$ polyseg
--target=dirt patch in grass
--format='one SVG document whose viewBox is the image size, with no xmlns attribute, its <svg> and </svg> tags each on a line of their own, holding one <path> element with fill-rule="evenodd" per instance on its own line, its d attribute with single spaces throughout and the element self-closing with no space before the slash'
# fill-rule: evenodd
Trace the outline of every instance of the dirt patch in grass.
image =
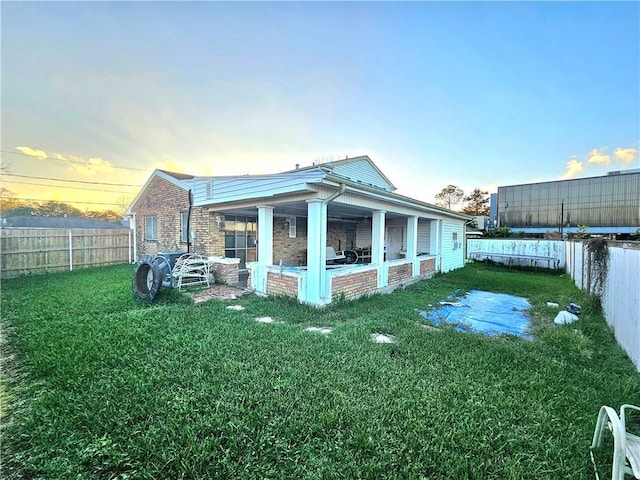
<svg viewBox="0 0 640 480">
<path fill-rule="evenodd" d="M 193 299 L 196 304 L 204 302 L 212 299 L 223 300 L 230 300 L 235 299 L 247 293 L 247 291 L 241 288 L 224 285 L 214 285 L 209 288 L 195 292 L 187 292 Z"/>
</svg>

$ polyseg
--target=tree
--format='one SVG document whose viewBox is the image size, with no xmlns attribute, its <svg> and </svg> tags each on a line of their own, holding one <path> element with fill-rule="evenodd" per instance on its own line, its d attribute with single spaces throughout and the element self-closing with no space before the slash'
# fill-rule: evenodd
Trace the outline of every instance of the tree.
<svg viewBox="0 0 640 480">
<path fill-rule="evenodd" d="M 509 227 L 498 227 L 489 230 L 485 233 L 485 237 L 490 238 L 508 238 L 512 236 L 512 233 Z"/>
<path fill-rule="evenodd" d="M 456 205 L 460 203 L 464 196 L 464 191 L 457 186 L 451 184 L 446 187 L 442 189 L 439 193 L 435 195 L 436 205 L 449 209 Z"/>
<path fill-rule="evenodd" d="M 38 209 L 34 212 L 37 216 L 50 217 L 83 217 L 84 215 L 82 211 L 66 203 L 50 200 L 38 205 Z"/>
<path fill-rule="evenodd" d="M 4 187 L 0 187 L 0 211 L 3 216 L 7 216 L 9 212 L 18 209 L 23 209 L 27 206 L 22 201 L 16 198 L 14 192 Z M 15 215 L 19 215 L 26 214 L 21 212 Z M 25 213 L 28 215 L 29 213 Z"/>
<path fill-rule="evenodd" d="M 462 210 L 463 213 L 474 216 L 488 216 L 490 212 L 488 192 L 483 191 L 478 188 L 475 188 L 472 193 L 462 199 L 467 203 Z"/>
<path fill-rule="evenodd" d="M 123 215 L 113 210 L 105 210 L 103 211 L 87 211 L 85 215 L 87 219 L 88 218 L 110 222 L 119 222 L 123 219 Z"/>
</svg>

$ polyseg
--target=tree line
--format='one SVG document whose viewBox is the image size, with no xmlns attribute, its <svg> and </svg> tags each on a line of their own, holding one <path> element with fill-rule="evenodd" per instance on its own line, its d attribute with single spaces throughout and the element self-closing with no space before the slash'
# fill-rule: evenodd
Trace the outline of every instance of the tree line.
<svg viewBox="0 0 640 480">
<path fill-rule="evenodd" d="M 450 184 L 442 189 L 439 193 L 435 195 L 436 205 L 449 209 L 453 209 L 463 202 L 461 212 L 473 216 L 488 216 L 490 212 L 490 198 L 488 192 L 476 188 L 467 196 L 462 189 L 455 185 Z"/>
<path fill-rule="evenodd" d="M 72 217 L 87 218 L 119 222 L 123 217 L 123 211 L 108 210 L 94 211 L 89 210 L 83 211 L 67 203 L 52 200 L 43 202 L 19 200 L 12 196 L 5 188 L 0 197 L 0 210 L 2 217 L 29 216 L 58 217 Z M 490 211 L 488 192 L 475 188 L 469 195 L 465 195 L 463 190 L 455 185 L 449 185 L 435 195 L 435 204 L 451 210 L 463 203 L 461 212 L 473 216 L 488 216 Z"/>
<path fill-rule="evenodd" d="M 111 222 L 120 222 L 123 218 L 123 212 L 119 212 L 114 210 L 94 211 L 89 210 L 83 211 L 67 203 L 57 201 L 53 200 L 41 202 L 33 201 L 24 201 L 9 197 L 3 196 L 0 199 L 0 215 L 4 218 L 23 216 L 58 217 L 67 217 L 86 218 Z"/>
</svg>

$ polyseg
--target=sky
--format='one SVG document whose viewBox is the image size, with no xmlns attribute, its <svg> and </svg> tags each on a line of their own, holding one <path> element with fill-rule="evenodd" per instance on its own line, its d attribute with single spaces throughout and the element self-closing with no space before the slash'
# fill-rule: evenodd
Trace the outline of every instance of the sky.
<svg viewBox="0 0 640 480">
<path fill-rule="evenodd" d="M 2 187 L 19 199 L 66 201 L 83 210 L 115 209 L 129 203 L 155 168 L 198 175 L 237 175 L 274 173 L 330 160 L 367 154 L 397 188 L 396 192 L 432 204 L 437 193 L 451 183 L 468 193 L 476 188 L 495 193 L 497 186 L 603 175 L 610 171 L 640 168 L 640 2 L 45 2 L 1 2 L 1 7 L 1 113 Z"/>
</svg>

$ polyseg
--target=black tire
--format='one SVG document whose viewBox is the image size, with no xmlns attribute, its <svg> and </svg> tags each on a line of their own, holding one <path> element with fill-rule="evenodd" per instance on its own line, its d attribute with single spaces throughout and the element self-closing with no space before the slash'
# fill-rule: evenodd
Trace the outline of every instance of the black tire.
<svg viewBox="0 0 640 480">
<path fill-rule="evenodd" d="M 162 274 L 157 262 L 149 255 L 144 255 L 137 262 L 132 281 L 132 288 L 134 296 L 144 300 L 152 301 L 157 294 L 162 283 Z"/>
</svg>

